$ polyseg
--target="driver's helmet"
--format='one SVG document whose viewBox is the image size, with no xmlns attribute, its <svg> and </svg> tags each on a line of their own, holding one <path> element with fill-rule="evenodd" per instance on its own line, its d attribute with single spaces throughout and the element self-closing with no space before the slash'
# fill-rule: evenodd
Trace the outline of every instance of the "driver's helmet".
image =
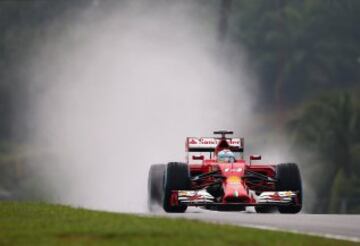
<svg viewBox="0 0 360 246">
<path fill-rule="evenodd" d="M 235 160 L 235 156 L 233 152 L 227 149 L 223 149 L 225 150 L 220 151 L 217 156 L 217 160 L 220 162 L 234 162 Z"/>
</svg>

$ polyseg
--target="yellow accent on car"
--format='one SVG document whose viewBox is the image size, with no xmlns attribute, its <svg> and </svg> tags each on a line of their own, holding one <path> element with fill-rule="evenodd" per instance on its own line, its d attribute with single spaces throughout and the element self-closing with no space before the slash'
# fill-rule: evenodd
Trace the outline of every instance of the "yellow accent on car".
<svg viewBox="0 0 360 246">
<path fill-rule="evenodd" d="M 229 176 L 227 179 L 227 183 L 232 184 L 240 184 L 240 177 L 238 176 Z"/>
</svg>

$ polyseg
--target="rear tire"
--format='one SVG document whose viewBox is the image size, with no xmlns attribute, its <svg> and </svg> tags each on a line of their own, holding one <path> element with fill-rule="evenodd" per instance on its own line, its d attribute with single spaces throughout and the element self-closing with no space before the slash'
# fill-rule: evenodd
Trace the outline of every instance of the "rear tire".
<svg viewBox="0 0 360 246">
<path fill-rule="evenodd" d="M 162 199 L 164 186 L 163 185 L 164 178 L 165 172 L 166 167 L 165 164 L 153 164 L 155 165 L 151 165 L 149 172 L 148 179 L 148 207 L 149 211 L 155 211 L 158 206 L 159 208 L 162 204 Z"/>
<path fill-rule="evenodd" d="M 301 178 L 300 171 L 296 163 L 285 163 L 276 165 L 276 179 L 278 180 L 276 184 L 276 191 L 295 191 L 299 193 L 297 197 L 298 203 L 297 205 L 279 206 L 278 209 L 280 213 L 287 213 L 292 214 L 300 212 L 302 208 L 302 183 Z"/>
<path fill-rule="evenodd" d="M 163 208 L 166 212 L 173 213 L 182 213 L 186 211 L 187 207 L 186 205 L 176 205 L 172 204 L 171 200 L 172 190 L 190 190 L 190 177 L 189 172 L 188 165 L 184 163 L 170 162 L 172 163 L 168 163 L 165 173 L 164 186 Z"/>
</svg>

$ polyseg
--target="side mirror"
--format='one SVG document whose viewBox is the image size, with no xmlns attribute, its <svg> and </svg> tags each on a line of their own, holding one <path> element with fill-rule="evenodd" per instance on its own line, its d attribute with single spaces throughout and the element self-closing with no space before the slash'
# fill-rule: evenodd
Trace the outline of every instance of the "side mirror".
<svg viewBox="0 0 360 246">
<path fill-rule="evenodd" d="M 193 157 L 192 155 L 192 160 L 204 160 L 204 156 L 202 155 L 194 155 Z"/>
<path fill-rule="evenodd" d="M 250 157 L 250 161 L 255 160 L 261 160 L 261 155 L 251 155 Z"/>
</svg>

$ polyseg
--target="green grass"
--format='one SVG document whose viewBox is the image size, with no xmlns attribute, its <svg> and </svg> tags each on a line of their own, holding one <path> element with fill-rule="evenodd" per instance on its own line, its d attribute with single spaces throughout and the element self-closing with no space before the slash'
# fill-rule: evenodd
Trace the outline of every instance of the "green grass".
<svg viewBox="0 0 360 246">
<path fill-rule="evenodd" d="M 0 245 L 146 245 L 197 245 L 201 246 L 220 245 L 320 245 L 356 245 L 351 242 L 295 234 L 254 229 L 223 225 L 219 225 L 181 219 L 154 218 L 115 213 L 101 212 L 42 203 L 0 202 Z"/>
</svg>

